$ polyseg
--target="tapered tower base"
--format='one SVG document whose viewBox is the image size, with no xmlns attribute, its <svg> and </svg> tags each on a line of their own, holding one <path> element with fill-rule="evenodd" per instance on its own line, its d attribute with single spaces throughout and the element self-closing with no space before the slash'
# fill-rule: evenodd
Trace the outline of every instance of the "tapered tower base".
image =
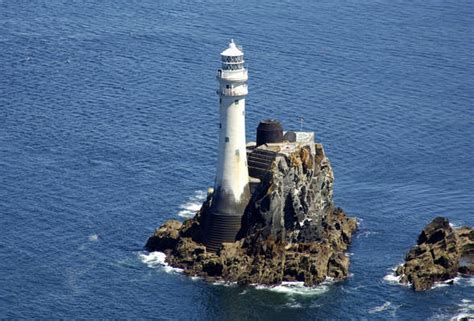
<svg viewBox="0 0 474 321">
<path fill-rule="evenodd" d="M 208 250 L 213 252 L 217 251 L 223 242 L 235 242 L 242 226 L 242 218 L 248 205 L 250 198 L 250 191 L 248 183 L 243 189 L 243 191 L 238 200 L 234 198 L 232 194 L 228 193 L 224 190 L 219 188 L 213 192 L 210 206 L 206 214 L 207 214 L 204 222 L 205 226 L 205 234 L 204 241 Z"/>
<path fill-rule="evenodd" d="M 237 215 L 233 215 L 223 214 L 216 212 L 210 212 L 207 221 L 205 241 L 207 249 L 212 252 L 216 252 L 221 246 L 225 242 L 235 242 L 238 234 L 241 228 L 242 216 Z"/>
</svg>

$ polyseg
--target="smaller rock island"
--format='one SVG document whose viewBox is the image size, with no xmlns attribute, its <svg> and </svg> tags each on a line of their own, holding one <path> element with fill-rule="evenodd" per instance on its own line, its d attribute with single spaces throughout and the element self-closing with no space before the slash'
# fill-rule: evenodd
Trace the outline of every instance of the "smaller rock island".
<svg viewBox="0 0 474 321">
<path fill-rule="evenodd" d="M 405 256 L 405 263 L 399 266 L 396 271 L 396 275 L 400 277 L 400 282 L 406 284 L 410 284 L 415 291 L 422 291 L 430 289 L 437 282 L 445 281 L 455 278 L 459 273 L 463 275 L 470 275 L 474 274 L 474 229 L 469 227 L 453 228 L 449 223 L 448 219 L 441 217 L 436 217 L 433 221 L 426 226 L 418 237 L 417 245 L 410 249 L 409 253 Z"/>
<path fill-rule="evenodd" d="M 357 227 L 356 220 L 346 216 L 342 209 L 335 207 L 333 200 L 333 170 L 321 144 L 316 142 L 314 132 L 284 131 L 280 122 L 271 119 L 262 121 L 257 128 L 256 142 L 246 143 L 245 126 L 245 98 L 248 93 L 248 72 L 244 65 L 243 50 L 231 41 L 228 48 L 221 53 L 221 68 L 217 72 L 219 104 L 219 141 L 216 177 L 214 187 L 209 189 L 207 198 L 194 218 L 181 222 L 174 220 L 168 221 L 156 230 L 145 245 L 148 250 L 165 252 L 167 264 L 183 269 L 184 273 L 213 281 L 217 280 L 242 284 L 259 284 L 274 285 L 286 281 L 300 281 L 309 286 L 318 284 L 329 278 L 338 280 L 346 278 L 349 273 L 349 259 L 345 252 Z"/>
</svg>

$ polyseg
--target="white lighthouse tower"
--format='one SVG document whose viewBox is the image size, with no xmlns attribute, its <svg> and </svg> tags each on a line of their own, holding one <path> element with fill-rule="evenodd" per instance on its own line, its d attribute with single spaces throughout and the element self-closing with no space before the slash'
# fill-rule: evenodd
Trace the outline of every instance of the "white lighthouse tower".
<svg viewBox="0 0 474 321">
<path fill-rule="evenodd" d="M 248 93 L 248 88 L 247 84 L 248 76 L 247 70 L 244 66 L 244 59 L 242 49 L 237 47 L 232 39 L 228 48 L 221 53 L 222 68 L 218 70 L 217 77 L 219 84 L 218 94 L 220 103 L 219 142 L 217 170 L 213 196 L 209 215 L 206 224 L 206 233 L 205 238 L 207 246 L 210 250 L 216 250 L 224 242 L 234 242 L 241 225 L 242 216 L 250 198 L 245 136 L 245 98 Z"/>
</svg>

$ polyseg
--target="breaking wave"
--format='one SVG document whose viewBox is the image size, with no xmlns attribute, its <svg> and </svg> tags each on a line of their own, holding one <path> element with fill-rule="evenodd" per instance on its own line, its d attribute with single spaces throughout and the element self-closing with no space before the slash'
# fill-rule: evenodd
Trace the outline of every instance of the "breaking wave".
<svg viewBox="0 0 474 321">
<path fill-rule="evenodd" d="M 213 285 L 229 287 L 234 287 L 238 285 L 238 283 L 236 282 L 228 282 L 221 280 L 217 281 L 215 281 L 212 283 Z"/>
<path fill-rule="evenodd" d="M 467 284 L 472 287 L 474 286 L 474 277 L 471 277 L 467 278 Z"/>
<path fill-rule="evenodd" d="M 457 276 L 457 277 L 443 281 L 439 282 L 436 282 L 431 289 L 440 288 L 449 286 L 453 284 L 458 284 L 462 278 L 459 276 Z"/>
<path fill-rule="evenodd" d="M 285 305 L 286 308 L 295 309 L 299 309 L 303 308 L 303 306 L 300 302 L 294 301 L 290 301 L 292 302 L 287 302 Z"/>
<path fill-rule="evenodd" d="M 157 268 L 162 270 L 168 273 L 179 273 L 183 271 L 182 269 L 172 267 L 165 261 L 166 257 L 165 253 L 159 252 L 139 252 L 138 255 L 139 259 L 150 268 Z"/>
<path fill-rule="evenodd" d="M 397 276 L 395 272 L 396 270 L 401 264 L 399 264 L 392 268 L 390 272 L 386 275 L 383 278 L 383 280 L 387 282 L 387 283 L 399 285 L 405 285 L 401 283 L 400 282 L 401 276 Z M 409 284 L 408 285 L 409 287 Z"/>
<path fill-rule="evenodd" d="M 445 313 L 438 314 L 433 316 L 430 320 L 446 320 L 457 321 L 470 320 L 474 320 L 474 304 L 471 300 L 467 299 L 463 299 L 462 298 L 461 303 L 457 304 L 457 309 L 452 313 L 451 314 Z"/>
<path fill-rule="evenodd" d="M 310 296 L 321 295 L 329 290 L 329 285 L 332 281 L 327 281 L 318 286 L 312 287 L 308 287 L 304 286 L 304 282 L 283 282 L 279 285 L 274 286 L 254 285 L 255 289 L 269 291 L 273 292 L 280 293 L 290 296 Z"/>
<path fill-rule="evenodd" d="M 369 309 L 368 313 L 371 314 L 372 314 L 384 311 L 391 307 L 391 305 L 392 305 L 390 301 L 386 301 L 383 305 L 374 307 L 374 308 Z"/>
<path fill-rule="evenodd" d="M 199 190 L 194 192 L 194 193 L 195 194 L 188 198 L 188 200 L 184 203 L 179 206 L 179 210 L 177 214 L 179 216 L 187 219 L 188 218 L 192 218 L 201 207 L 207 196 L 207 192 L 205 191 Z"/>
<path fill-rule="evenodd" d="M 385 303 L 379 306 L 374 307 L 368 310 L 368 313 L 371 314 L 380 313 L 382 312 L 389 313 L 391 317 L 395 317 L 397 311 L 400 306 L 401 305 L 395 305 L 391 303 L 393 302 L 387 301 Z"/>
<path fill-rule="evenodd" d="M 401 284 L 400 281 L 401 276 L 397 276 L 394 272 L 390 272 L 390 273 L 384 276 L 383 278 L 387 283 L 396 284 Z"/>
<path fill-rule="evenodd" d="M 452 321 L 463 320 L 474 320 L 474 304 L 471 300 L 467 299 L 462 299 L 460 304 L 458 304 L 458 310 L 456 315 L 451 318 Z"/>
</svg>

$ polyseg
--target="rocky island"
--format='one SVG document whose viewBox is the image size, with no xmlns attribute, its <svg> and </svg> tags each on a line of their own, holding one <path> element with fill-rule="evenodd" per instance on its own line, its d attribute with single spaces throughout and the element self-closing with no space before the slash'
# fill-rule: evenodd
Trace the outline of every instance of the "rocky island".
<svg viewBox="0 0 474 321">
<path fill-rule="evenodd" d="M 259 284 L 274 285 L 286 281 L 301 281 L 309 287 L 318 284 L 329 278 L 340 280 L 346 278 L 349 273 L 349 258 L 345 253 L 351 241 L 351 236 L 357 227 L 356 220 L 347 216 L 342 209 L 336 207 L 333 201 L 333 170 L 321 144 L 315 143 L 313 133 L 304 133 L 287 132 L 282 142 L 262 144 L 258 146 L 254 143 L 247 144 L 247 153 L 249 166 L 251 198 L 241 219 L 241 227 L 234 242 L 224 242 L 215 251 L 206 246 L 206 225 L 211 211 L 214 191 L 210 189 L 207 199 L 194 218 L 181 222 L 174 220 L 168 221 L 158 228 L 148 241 L 145 247 L 150 251 L 163 251 L 166 255 L 166 260 L 171 266 L 183 269 L 184 273 L 191 276 L 198 276 L 211 281 L 219 280 L 244 284 Z"/>
<path fill-rule="evenodd" d="M 396 275 L 400 277 L 400 282 L 404 284 L 411 284 L 414 290 L 421 291 L 429 289 L 437 282 L 451 280 L 459 274 L 470 275 L 474 274 L 474 229 L 469 227 L 453 228 L 445 217 L 437 217 L 423 229 L 417 240 L 417 245 L 410 249 L 409 253 L 405 256 L 405 263 L 399 266 L 396 271 Z"/>
</svg>

